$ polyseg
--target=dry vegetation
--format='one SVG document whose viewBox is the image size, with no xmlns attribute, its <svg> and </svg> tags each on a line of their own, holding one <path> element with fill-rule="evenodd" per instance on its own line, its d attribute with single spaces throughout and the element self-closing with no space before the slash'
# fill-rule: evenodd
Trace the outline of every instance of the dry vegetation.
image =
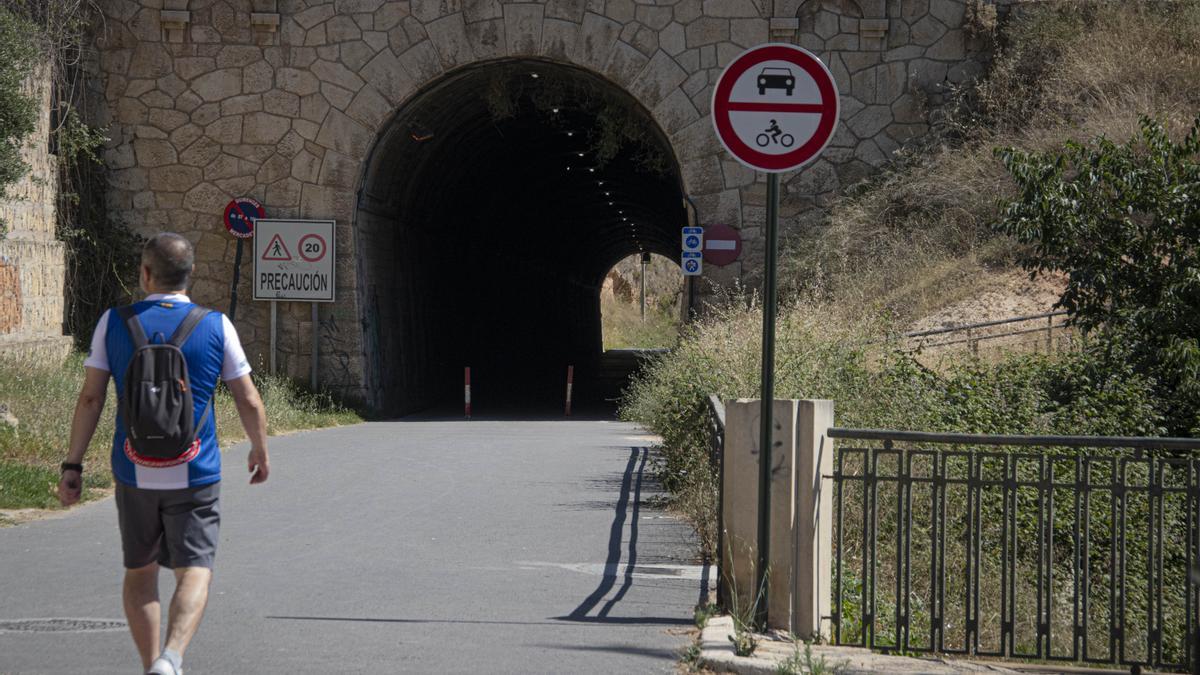
<svg viewBox="0 0 1200 675">
<path fill-rule="evenodd" d="M 888 312 L 904 325 L 990 288 L 997 271 L 1013 267 L 1013 245 L 991 233 L 1001 199 L 1012 196 L 1016 188 L 993 151 L 1000 146 L 1035 151 L 1058 149 L 1068 140 L 1089 140 L 1101 135 L 1123 142 L 1135 134 L 1142 114 L 1162 120 L 1175 132 L 1188 128 L 1200 107 L 1200 2 L 1113 2 L 1073 1 L 1035 4 L 1017 12 L 991 36 L 997 48 L 991 71 L 979 85 L 955 92 L 953 105 L 933 116 L 934 132 L 924 147 L 911 148 L 897 156 L 894 166 L 835 203 L 821 232 L 791 242 L 783 273 L 794 289 L 846 306 Z"/>
<path fill-rule="evenodd" d="M 632 255 L 615 265 L 606 278 L 601 293 L 601 309 L 603 325 L 603 343 L 605 349 L 642 348 L 663 348 L 673 346 L 678 339 L 681 322 L 684 284 L 678 265 L 665 257 L 653 255 L 647 270 L 647 307 L 645 321 L 642 320 L 640 301 L 641 273 L 640 255 Z"/>
<path fill-rule="evenodd" d="M 18 422 L 16 427 L 0 424 L 0 509 L 50 508 L 58 504 L 51 491 L 58 479 L 58 465 L 65 457 L 69 426 L 83 377 L 82 354 L 75 354 L 62 364 L 0 359 L 0 402 L 6 403 Z M 256 377 L 268 414 L 269 434 L 354 423 L 361 420 L 355 413 L 336 404 L 328 397 L 304 393 L 282 377 Z M 110 458 L 116 394 L 110 383 L 106 408 L 85 457 L 85 477 L 89 491 L 84 498 L 93 498 L 112 485 Z M 215 409 L 221 442 L 227 445 L 243 440 L 244 436 L 232 399 L 224 388 L 219 388 Z M 243 458 L 232 458 L 240 468 Z M 0 511 L 0 526 L 5 519 Z"/>
</svg>

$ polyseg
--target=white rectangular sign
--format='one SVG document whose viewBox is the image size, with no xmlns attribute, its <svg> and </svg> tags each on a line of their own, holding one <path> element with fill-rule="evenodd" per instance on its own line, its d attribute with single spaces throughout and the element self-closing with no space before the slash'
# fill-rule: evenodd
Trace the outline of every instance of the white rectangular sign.
<svg viewBox="0 0 1200 675">
<path fill-rule="evenodd" d="M 257 219 L 254 225 L 254 270 L 253 297 L 257 300 L 291 300 L 315 302 L 334 302 L 335 295 L 335 221 L 275 219 Z"/>
<path fill-rule="evenodd" d="M 684 251 L 681 255 L 681 266 L 684 276 L 698 276 L 702 275 L 702 254 L 697 252 L 692 252 Z"/>
<path fill-rule="evenodd" d="M 703 228 L 694 226 L 690 227 L 686 226 L 682 228 L 682 251 L 687 252 L 700 252 L 703 248 Z"/>
</svg>

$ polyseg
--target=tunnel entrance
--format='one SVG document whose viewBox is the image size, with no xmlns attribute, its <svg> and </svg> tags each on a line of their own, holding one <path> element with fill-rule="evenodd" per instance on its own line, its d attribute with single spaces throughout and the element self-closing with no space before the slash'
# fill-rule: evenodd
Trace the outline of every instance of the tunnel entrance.
<svg viewBox="0 0 1200 675">
<path fill-rule="evenodd" d="M 368 161 L 357 208 L 356 237 L 368 390 L 372 405 L 385 413 L 402 414 L 462 404 L 464 368 L 471 367 L 473 404 L 477 411 L 562 407 L 568 366 L 574 366 L 578 402 L 597 402 L 616 394 L 602 386 L 599 376 L 602 348 L 600 292 L 606 274 L 621 258 L 646 251 L 676 258 L 680 227 L 687 223 L 677 161 L 664 133 L 633 97 L 607 80 L 582 69 L 543 61 L 506 60 L 468 67 L 449 74 L 410 99 L 384 127 Z"/>
<path fill-rule="evenodd" d="M 607 353 L 616 350 L 658 350 L 670 348 L 676 344 L 686 313 L 686 283 L 679 263 L 664 256 L 646 253 L 630 256 L 618 262 L 606 275 L 601 291 L 601 307 L 604 349 Z"/>
</svg>

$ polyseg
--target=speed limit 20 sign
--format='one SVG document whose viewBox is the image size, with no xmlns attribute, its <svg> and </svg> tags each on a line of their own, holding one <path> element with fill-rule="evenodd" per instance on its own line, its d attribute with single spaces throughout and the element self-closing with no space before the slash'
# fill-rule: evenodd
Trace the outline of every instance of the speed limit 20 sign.
<svg viewBox="0 0 1200 675">
<path fill-rule="evenodd" d="M 795 45 L 779 43 L 770 43 L 751 48 L 736 57 L 722 73 L 714 90 L 712 116 L 717 135 L 724 147 L 740 162 L 753 169 L 775 173 L 796 169 L 818 156 L 833 137 L 839 114 L 839 95 L 832 74 L 815 55 Z"/>
<path fill-rule="evenodd" d="M 254 279 L 254 299 L 259 300 L 299 300 L 315 302 L 332 302 L 335 298 L 335 260 L 334 247 L 335 221 L 260 219 L 256 223 L 253 235 L 255 256 Z"/>
</svg>

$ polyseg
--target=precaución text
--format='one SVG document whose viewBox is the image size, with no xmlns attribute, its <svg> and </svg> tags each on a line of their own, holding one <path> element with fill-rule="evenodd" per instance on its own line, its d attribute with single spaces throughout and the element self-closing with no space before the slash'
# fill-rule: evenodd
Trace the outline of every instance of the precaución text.
<svg viewBox="0 0 1200 675">
<path fill-rule="evenodd" d="M 261 272 L 259 287 L 264 290 L 275 291 L 303 291 L 320 292 L 329 290 L 330 277 L 326 274 L 306 272 Z"/>
</svg>

